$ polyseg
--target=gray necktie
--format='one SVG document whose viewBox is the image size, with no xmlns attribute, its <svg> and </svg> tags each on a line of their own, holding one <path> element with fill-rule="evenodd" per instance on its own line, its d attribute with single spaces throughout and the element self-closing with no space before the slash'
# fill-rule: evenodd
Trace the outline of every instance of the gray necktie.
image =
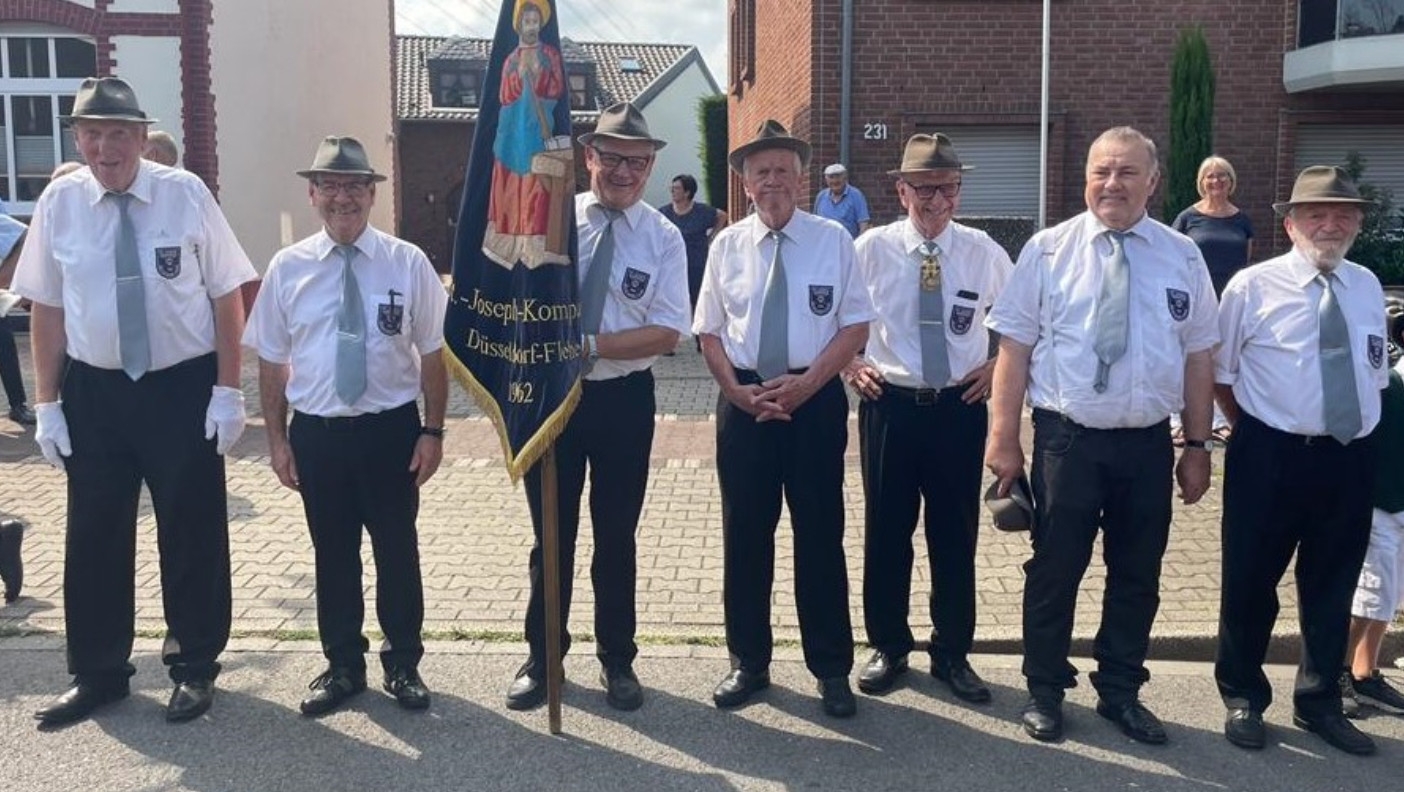
<svg viewBox="0 0 1404 792">
<path fill-rule="evenodd" d="M 582 332 L 586 335 L 598 334 L 601 325 L 604 306 L 608 291 L 609 279 L 615 248 L 613 225 L 623 212 L 601 206 L 601 210 L 605 213 L 607 221 L 593 253 L 581 294 Z"/>
<path fill-rule="evenodd" d="M 130 193 L 110 193 L 106 195 L 116 202 L 119 212 L 119 221 L 115 250 L 116 296 L 120 357 L 123 371 L 135 382 L 150 368 L 151 358 L 143 278 L 133 222 L 129 214 Z"/>
<path fill-rule="evenodd" d="M 1110 367 L 1124 355 L 1126 350 L 1129 324 L 1129 264 L 1124 248 L 1124 241 L 1130 234 L 1110 230 L 1107 235 L 1112 248 L 1111 260 L 1105 271 L 1098 300 L 1094 347 L 1099 363 L 1093 389 L 1099 394 L 1107 389 Z"/>
<path fill-rule="evenodd" d="M 932 388 L 939 389 L 945 386 L 951 375 L 945 329 L 945 313 L 941 285 L 940 261 L 941 249 L 934 241 L 928 241 L 921 244 L 922 261 L 919 273 L 919 320 L 922 361 L 922 379 Z"/>
<path fill-rule="evenodd" d="M 768 234 L 774 242 L 774 250 L 765 288 L 761 313 L 760 339 L 756 371 L 764 381 L 786 373 L 789 369 L 788 308 L 787 283 L 781 249 L 782 243 L 786 238 L 781 231 L 772 231 Z"/>
<path fill-rule="evenodd" d="M 1334 272 L 1315 277 L 1324 290 L 1318 304 L 1320 369 L 1322 381 L 1324 426 L 1327 432 L 1344 445 L 1357 436 L 1362 426 L 1362 421 L 1347 323 L 1333 289 L 1333 282 L 1337 277 Z"/>
<path fill-rule="evenodd" d="M 336 250 L 343 259 L 343 286 L 341 303 L 337 318 L 337 340 L 335 370 L 335 392 L 347 406 L 353 405 L 366 390 L 367 380 L 366 351 L 366 331 L 362 297 L 352 264 L 358 250 L 353 245 L 337 245 Z"/>
</svg>

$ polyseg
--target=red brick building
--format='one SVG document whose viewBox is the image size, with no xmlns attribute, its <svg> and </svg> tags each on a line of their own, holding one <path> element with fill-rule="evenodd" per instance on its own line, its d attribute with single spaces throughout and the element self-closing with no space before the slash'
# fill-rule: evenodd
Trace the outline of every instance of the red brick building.
<svg viewBox="0 0 1404 792">
<path fill-rule="evenodd" d="M 1185 26 L 1203 26 L 1217 79 L 1214 148 L 1233 162 L 1240 176 L 1236 202 L 1250 213 L 1262 240 L 1255 255 L 1266 256 L 1284 241 L 1269 237 L 1276 225 L 1269 204 L 1287 195 L 1299 167 L 1357 150 L 1366 155 L 1368 180 L 1404 192 L 1404 0 L 1178 0 L 1158 3 L 1099 0 L 1056 0 L 1052 5 L 1048 221 L 1055 222 L 1082 210 L 1082 165 L 1087 147 L 1100 130 L 1122 123 L 1139 127 L 1165 147 L 1168 142 L 1170 62 L 1176 38 Z M 941 131 L 951 135 L 964 158 L 978 167 L 967 177 L 961 214 L 1036 217 L 1043 3 L 1036 0 L 866 0 L 852 3 L 849 165 L 852 181 L 867 192 L 875 222 L 889 222 L 901 211 L 886 171 L 898 163 L 905 138 L 917 132 Z M 824 165 L 839 160 L 844 0 L 730 0 L 730 131 L 733 145 L 750 138 L 763 118 L 776 117 L 815 146 L 808 182 L 812 196 Z M 739 184 L 733 178 L 732 209 L 745 205 Z"/>
</svg>

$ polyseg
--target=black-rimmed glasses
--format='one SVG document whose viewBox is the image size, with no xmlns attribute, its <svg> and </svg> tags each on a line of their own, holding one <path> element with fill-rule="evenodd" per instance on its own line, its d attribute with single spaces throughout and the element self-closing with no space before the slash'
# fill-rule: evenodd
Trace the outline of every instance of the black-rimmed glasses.
<svg viewBox="0 0 1404 792">
<path fill-rule="evenodd" d="M 653 160 L 653 156 L 626 156 L 604 151 L 597 147 L 591 146 L 599 162 L 607 169 L 614 169 L 625 163 L 631 171 L 640 172 L 646 169 Z"/>
<path fill-rule="evenodd" d="M 938 192 L 947 199 L 953 199 L 959 195 L 962 183 L 958 181 L 944 184 L 928 184 L 918 185 L 904 179 L 903 183 L 917 194 L 921 199 L 929 199 L 934 197 Z"/>
</svg>

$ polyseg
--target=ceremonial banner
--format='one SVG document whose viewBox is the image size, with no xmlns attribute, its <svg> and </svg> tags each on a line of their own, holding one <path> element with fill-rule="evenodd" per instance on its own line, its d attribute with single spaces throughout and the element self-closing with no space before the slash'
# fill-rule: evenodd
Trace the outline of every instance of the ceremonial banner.
<svg viewBox="0 0 1404 792">
<path fill-rule="evenodd" d="M 454 372 L 497 427 L 509 473 L 514 481 L 528 470 L 559 434 L 579 398 L 582 341 L 575 262 L 577 245 L 574 215 L 575 170 L 570 117 L 570 93 L 561 58 L 554 0 L 504 0 L 484 85 L 460 211 L 452 272 L 453 288 L 445 322 L 445 336 Z"/>
</svg>

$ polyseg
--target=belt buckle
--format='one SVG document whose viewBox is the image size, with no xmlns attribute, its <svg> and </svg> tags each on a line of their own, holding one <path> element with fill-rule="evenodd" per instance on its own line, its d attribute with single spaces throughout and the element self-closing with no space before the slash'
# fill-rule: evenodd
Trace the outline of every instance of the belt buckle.
<svg viewBox="0 0 1404 792">
<path fill-rule="evenodd" d="M 916 406 L 931 406 L 936 404 L 938 399 L 938 391 L 930 388 L 916 389 L 913 395 Z"/>
</svg>

